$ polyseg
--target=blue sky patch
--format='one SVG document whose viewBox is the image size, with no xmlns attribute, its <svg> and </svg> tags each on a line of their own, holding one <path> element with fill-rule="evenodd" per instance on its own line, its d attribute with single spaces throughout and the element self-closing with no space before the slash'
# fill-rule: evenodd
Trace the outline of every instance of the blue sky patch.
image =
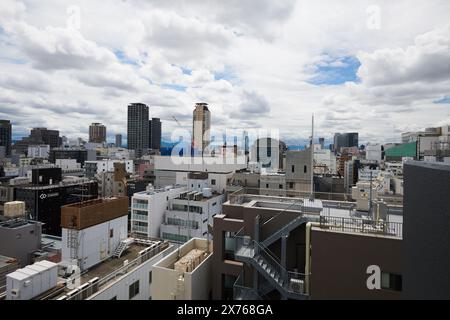
<svg viewBox="0 0 450 320">
<path fill-rule="evenodd" d="M 114 51 L 114 53 L 119 60 L 123 63 L 133 65 L 137 65 L 137 62 L 134 60 L 133 60 L 126 56 L 126 55 L 123 51 L 117 50 L 118 51 Z"/>
<path fill-rule="evenodd" d="M 315 85 L 337 85 L 342 84 L 346 82 L 353 82 L 357 83 L 361 81 L 360 80 L 357 75 L 357 72 L 361 64 L 357 58 L 353 56 L 343 56 L 345 57 L 331 58 L 327 60 L 329 61 L 324 61 L 315 65 L 316 68 L 316 72 L 312 78 L 307 81 L 309 83 Z"/>
<path fill-rule="evenodd" d="M 441 99 L 434 101 L 432 102 L 435 104 L 450 104 L 450 95 L 446 96 Z"/>
<path fill-rule="evenodd" d="M 183 92 L 186 91 L 187 87 L 182 85 L 172 84 L 162 84 L 161 87 L 163 88 L 179 91 Z"/>
</svg>

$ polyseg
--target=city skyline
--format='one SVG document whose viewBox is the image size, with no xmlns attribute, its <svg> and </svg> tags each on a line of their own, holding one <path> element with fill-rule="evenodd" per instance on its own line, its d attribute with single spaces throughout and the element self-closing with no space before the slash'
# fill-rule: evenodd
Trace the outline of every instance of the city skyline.
<svg viewBox="0 0 450 320">
<path fill-rule="evenodd" d="M 400 133 L 445 124 L 450 117 L 448 88 L 449 84 L 450 36 L 447 12 L 450 4 L 443 1 L 418 2 L 356 1 L 352 6 L 325 1 L 310 3 L 291 1 L 265 3 L 266 10 L 253 11 L 253 1 L 237 2 L 230 13 L 220 3 L 206 5 L 199 1 L 188 2 L 176 1 L 170 3 L 133 1 L 115 3 L 107 13 L 101 13 L 101 4 L 84 1 L 67 2 L 44 1 L 38 7 L 27 1 L 3 1 L 0 7 L 0 65 L 4 73 L 0 78 L 0 118 L 11 119 L 15 139 L 27 135 L 31 127 L 45 127 L 59 130 L 64 136 L 88 138 L 87 126 L 94 121 L 104 123 L 108 128 L 108 141 L 113 141 L 115 134 L 121 133 L 126 142 L 126 106 L 134 101 L 150 105 L 150 118 L 157 117 L 165 124 L 163 139 L 177 126 L 173 116 L 186 128 L 190 128 L 192 107 L 196 102 L 203 101 L 209 104 L 214 115 L 211 126 L 218 129 L 270 127 L 281 122 L 280 135 L 288 144 L 309 137 L 311 112 L 315 114 L 317 135 L 331 138 L 335 132 L 359 131 L 361 142 L 400 142 Z"/>
</svg>

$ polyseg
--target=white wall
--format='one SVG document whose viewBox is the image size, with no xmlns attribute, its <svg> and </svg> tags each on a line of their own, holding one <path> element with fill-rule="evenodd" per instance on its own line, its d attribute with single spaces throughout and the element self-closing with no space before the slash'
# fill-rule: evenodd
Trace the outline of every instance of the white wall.
<svg viewBox="0 0 450 320">
<path fill-rule="evenodd" d="M 148 194 L 144 192 L 134 194 L 132 200 L 132 216 L 131 227 L 133 232 L 134 221 L 138 221 L 133 218 L 133 213 L 142 214 L 138 211 L 147 211 L 147 237 L 159 237 L 160 231 L 160 227 L 164 220 L 164 213 L 168 206 L 169 201 L 179 196 L 181 192 L 185 190 L 184 186 L 179 188 L 175 188 L 165 191 L 155 191 L 154 193 Z M 134 204 L 136 199 L 147 201 L 148 205 L 146 210 L 139 210 L 134 208 Z"/>
<path fill-rule="evenodd" d="M 85 229 L 79 230 L 78 235 L 79 246 L 78 249 L 78 258 L 81 259 L 80 268 L 83 270 L 87 269 L 97 264 L 101 261 L 111 256 L 119 244 L 121 240 L 127 238 L 127 224 L 128 218 L 126 215 Z M 64 228 L 62 230 L 62 261 L 71 262 L 70 255 L 70 249 L 67 242 L 68 238 L 68 229 Z M 110 239 L 110 230 L 113 229 L 113 237 Z"/>
</svg>

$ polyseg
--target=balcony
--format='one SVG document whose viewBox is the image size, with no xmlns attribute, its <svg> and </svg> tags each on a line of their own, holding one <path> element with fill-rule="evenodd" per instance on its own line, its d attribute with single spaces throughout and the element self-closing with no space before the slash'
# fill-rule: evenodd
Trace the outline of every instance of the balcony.
<svg viewBox="0 0 450 320">
<path fill-rule="evenodd" d="M 147 222 L 148 220 L 148 215 L 144 215 L 133 213 L 132 216 L 132 220 L 144 221 Z"/>
</svg>

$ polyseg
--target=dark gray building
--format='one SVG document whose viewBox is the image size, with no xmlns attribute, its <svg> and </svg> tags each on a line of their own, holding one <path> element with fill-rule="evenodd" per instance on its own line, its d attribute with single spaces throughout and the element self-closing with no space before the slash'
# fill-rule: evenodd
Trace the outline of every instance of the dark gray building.
<svg viewBox="0 0 450 320">
<path fill-rule="evenodd" d="M 147 105 L 140 103 L 133 103 L 128 106 L 128 122 L 127 139 L 128 149 L 135 150 L 137 157 L 141 156 L 149 147 L 149 131 L 149 108 Z"/>
<path fill-rule="evenodd" d="M 41 144 L 50 145 L 51 148 L 55 148 L 60 146 L 61 140 L 59 136 L 59 131 L 55 130 L 50 130 L 46 128 L 33 128 L 31 131 L 30 135 L 30 139 L 38 144 Z"/>
<path fill-rule="evenodd" d="M 74 159 L 83 166 L 84 166 L 85 161 L 93 161 L 97 160 L 97 154 L 95 150 L 88 150 L 81 148 L 55 148 L 50 151 L 49 156 L 49 162 L 55 163 L 57 159 Z"/>
<path fill-rule="evenodd" d="M 352 133 L 336 133 L 334 136 L 334 142 L 333 146 L 335 154 L 336 153 L 338 153 L 342 147 L 358 147 L 358 135 L 357 131 Z"/>
<path fill-rule="evenodd" d="M 12 133 L 12 126 L 10 121 L 8 120 L 0 120 L 0 147 L 4 147 L 4 152 L 6 157 L 10 156 L 11 154 Z"/>
<path fill-rule="evenodd" d="M 19 260 L 20 266 L 24 267 L 32 262 L 33 253 L 36 251 L 41 249 L 41 239 L 42 223 L 34 221 L 29 221 L 21 219 L 14 219 L 6 221 L 0 223 L 0 255 L 4 255 Z"/>
<path fill-rule="evenodd" d="M 410 161 L 404 164 L 404 226 L 403 235 L 404 257 L 404 299 L 450 299 L 450 200 L 450 165 L 441 163 L 431 163 L 415 161 Z"/>
<path fill-rule="evenodd" d="M 115 146 L 120 148 L 121 146 L 122 148 L 122 135 L 120 134 L 116 134 L 115 139 Z"/>
<path fill-rule="evenodd" d="M 161 146 L 161 122 L 159 118 L 152 118 L 149 122 L 149 136 L 150 146 L 148 146 L 152 149 L 159 150 Z"/>
</svg>

